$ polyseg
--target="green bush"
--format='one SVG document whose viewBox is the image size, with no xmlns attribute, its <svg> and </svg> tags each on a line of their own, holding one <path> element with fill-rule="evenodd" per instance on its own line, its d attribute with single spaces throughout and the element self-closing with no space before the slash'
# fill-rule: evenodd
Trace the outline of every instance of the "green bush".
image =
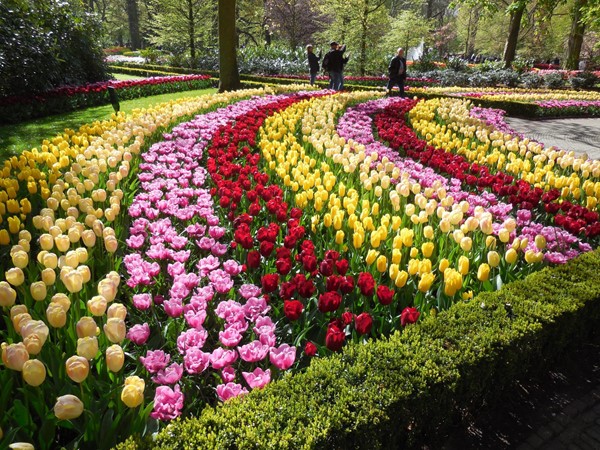
<svg viewBox="0 0 600 450">
<path fill-rule="evenodd" d="M 94 17 L 69 2 L 32 2 L 24 0 L 5 0 L 0 3 L 0 97 L 27 95 L 46 91 L 63 85 L 81 85 L 106 80 L 106 72 L 103 60 L 104 55 L 95 37 L 100 34 L 100 26 Z"/>
<path fill-rule="evenodd" d="M 544 77 L 544 82 L 547 87 L 551 89 L 555 89 L 563 87 L 565 83 L 565 81 L 562 76 L 559 72 L 549 72 L 551 73 L 547 73 Z"/>
<path fill-rule="evenodd" d="M 116 448 L 124 450 L 146 448 L 169 449 L 186 448 L 243 449 L 274 448 L 280 449 L 313 448 L 397 448 L 439 444 L 436 440 L 458 417 L 458 412 L 466 408 L 474 409 L 485 401 L 499 397 L 515 378 L 529 370 L 548 366 L 572 345 L 586 338 L 600 320 L 600 250 L 580 256 L 564 265 L 542 270 L 521 281 L 506 285 L 498 292 L 484 293 L 469 302 L 459 303 L 435 317 L 430 316 L 415 326 L 409 326 L 387 339 L 347 347 L 343 353 L 326 359 L 315 359 L 306 370 L 218 407 L 205 409 L 198 417 L 175 421 L 159 433 L 154 440 L 130 439 Z"/>
<path fill-rule="evenodd" d="M 599 80 L 597 76 L 593 72 L 587 71 L 583 71 L 572 77 L 569 80 L 570 85 L 575 89 L 586 89 L 593 88 Z"/>
</svg>

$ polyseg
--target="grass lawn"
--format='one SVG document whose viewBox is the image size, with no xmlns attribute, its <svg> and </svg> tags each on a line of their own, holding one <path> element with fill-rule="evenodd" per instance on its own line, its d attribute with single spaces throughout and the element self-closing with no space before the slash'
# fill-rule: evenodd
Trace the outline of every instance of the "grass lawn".
<svg viewBox="0 0 600 450">
<path fill-rule="evenodd" d="M 0 125 L 0 161 L 6 158 L 32 148 L 41 146 L 42 141 L 53 137 L 62 132 L 67 128 L 78 130 L 81 125 L 95 121 L 108 119 L 114 111 L 111 105 L 105 105 L 36 119 L 18 124 Z M 120 102 L 120 110 L 128 113 L 135 109 L 142 108 L 180 98 L 211 94 L 216 93 L 216 88 L 205 89 L 165 94 Z"/>
<path fill-rule="evenodd" d="M 111 77 L 117 80 L 136 80 L 146 78 L 144 77 L 117 73 L 113 73 Z"/>
</svg>

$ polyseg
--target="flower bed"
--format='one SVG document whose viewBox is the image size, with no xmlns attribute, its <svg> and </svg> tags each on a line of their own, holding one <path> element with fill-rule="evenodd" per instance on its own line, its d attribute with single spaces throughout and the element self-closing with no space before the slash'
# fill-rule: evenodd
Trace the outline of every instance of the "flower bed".
<svg viewBox="0 0 600 450">
<path fill-rule="evenodd" d="M 177 126 L 158 143 L 140 153 L 143 130 L 156 130 L 150 120 L 107 123 L 86 136 L 78 134 L 12 162 L 19 170 L 5 182 L 8 229 L 0 233 L 0 242 L 10 254 L 1 293 L 8 329 L 3 350 L 5 383 L 29 383 L 26 359 L 49 369 L 40 387 L 22 386 L 62 397 L 52 413 L 53 398 L 41 405 L 28 397 L 18 397 L 23 410 L 41 409 L 50 429 L 26 428 L 62 442 L 82 446 L 114 444 L 118 431 L 150 434 L 163 421 L 201 413 L 201 436 L 189 431 L 198 424 L 192 421 L 176 437 L 203 447 L 246 447 L 274 439 L 274 447 L 352 446 L 376 438 L 394 417 L 417 432 L 452 415 L 452 404 L 483 396 L 497 365 L 507 375 L 519 369 L 532 354 L 516 352 L 507 364 L 481 355 L 505 356 L 512 350 L 544 348 L 551 335 L 538 324 L 559 320 L 561 333 L 573 333 L 564 312 L 589 310 L 588 318 L 597 317 L 597 308 L 587 305 L 600 293 L 593 280 L 583 290 L 580 279 L 561 267 L 539 272 L 545 266 L 566 263 L 586 274 L 596 267 L 599 181 L 598 161 L 581 161 L 564 152 L 546 152 L 533 143 L 514 141 L 470 113 L 470 103 L 463 100 L 418 102 L 404 99 L 374 99 L 370 92 L 343 94 L 301 92 L 289 95 L 251 97 L 207 111 L 228 98 L 219 96 L 177 114 L 175 108 L 155 112 L 166 124 L 200 106 L 206 113 Z M 16 199 L 26 188 L 40 193 L 44 208 L 28 220 L 32 205 Z M 9 442 L 28 433 L 2 421 Z M 393 442 L 405 441 L 411 433 L 396 425 Z M 261 409 L 270 417 L 241 415 L 239 408 Z M 158 444 L 172 445 L 168 426 Z M 103 420 L 81 415 L 83 405 Z M 523 286 L 540 298 L 522 298 Z M 100 437 L 103 422 L 115 428 Z M 12 408 L 7 417 L 17 421 L 18 411 Z M 51 349 L 39 341 L 62 343 Z M 206 408 L 217 402 L 226 402 L 220 409 Z M 427 407 L 427 395 L 440 401 Z M 277 396 L 297 398 L 291 405 Z M 331 412 L 325 419 L 320 411 L 327 406 Z M 277 430 L 270 438 L 269 423 Z M 569 295 L 553 295 L 564 288 Z M 292 369 L 300 375 L 283 376 Z"/>
<path fill-rule="evenodd" d="M 100 82 L 83 86 L 66 86 L 43 93 L 27 97 L 17 96 L 0 98 L 0 122 L 15 123 L 38 117 L 70 111 L 76 109 L 111 103 L 108 93 L 109 88 L 115 88 L 119 100 L 125 100 L 159 94 L 206 88 L 211 86 L 210 76 L 206 75 L 186 75 L 184 76 L 161 76 L 148 79 Z"/>
<path fill-rule="evenodd" d="M 410 93 L 428 98 L 445 96 L 466 98 L 471 99 L 482 107 L 502 109 L 512 116 L 539 117 L 590 116 L 596 116 L 600 114 L 600 93 L 593 91 L 586 91 L 542 89 L 471 88 L 452 87 L 432 87 L 428 88 L 413 88 Z"/>
</svg>

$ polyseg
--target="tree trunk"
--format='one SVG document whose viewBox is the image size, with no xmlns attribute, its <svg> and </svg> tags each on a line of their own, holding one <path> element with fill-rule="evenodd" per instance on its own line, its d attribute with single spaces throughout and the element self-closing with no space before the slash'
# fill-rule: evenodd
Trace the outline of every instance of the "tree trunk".
<svg viewBox="0 0 600 450">
<path fill-rule="evenodd" d="M 434 0 L 427 0 L 426 11 L 426 17 L 427 19 L 431 19 L 433 16 L 433 8 Z"/>
<path fill-rule="evenodd" d="M 520 2 L 511 13 L 509 32 L 505 46 L 503 59 L 505 68 L 510 68 L 515 58 L 518 39 L 522 18 L 525 10 L 526 4 L 525 2 Z"/>
<path fill-rule="evenodd" d="M 219 92 L 235 90 L 241 88 L 237 61 L 236 44 L 236 0 L 218 0 L 218 7 L 219 43 Z"/>
<path fill-rule="evenodd" d="M 138 50 L 141 46 L 141 38 L 140 33 L 138 8 L 137 4 L 137 0 L 127 0 L 127 11 L 129 26 L 130 41 L 130 45 L 132 50 Z"/>
<path fill-rule="evenodd" d="M 361 26 L 360 49 L 359 74 L 363 77 L 365 74 L 366 64 L 367 54 L 366 56 L 367 40 L 368 16 L 369 13 L 368 8 L 368 3 L 365 3 L 365 8 L 364 8 Z"/>
<path fill-rule="evenodd" d="M 568 43 L 568 52 L 564 69 L 574 70 L 578 69 L 580 55 L 585 31 L 585 24 L 582 19 L 582 9 L 587 6 L 587 0 L 576 0 L 571 13 L 572 23 Z"/>
<path fill-rule="evenodd" d="M 475 52 L 475 44 L 476 36 L 478 31 L 479 15 L 479 8 L 475 7 L 470 13 L 468 34 L 467 43 L 465 51 L 466 56 L 469 57 Z"/>
<path fill-rule="evenodd" d="M 195 34 L 195 28 L 194 9 L 193 0 L 188 0 L 188 21 L 189 43 L 190 47 L 191 67 L 196 68 L 196 57 Z"/>
</svg>

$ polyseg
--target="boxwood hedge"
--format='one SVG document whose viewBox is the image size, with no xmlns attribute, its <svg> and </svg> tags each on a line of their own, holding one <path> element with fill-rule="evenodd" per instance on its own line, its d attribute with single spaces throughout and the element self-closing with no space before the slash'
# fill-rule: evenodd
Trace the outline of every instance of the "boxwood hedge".
<svg viewBox="0 0 600 450">
<path fill-rule="evenodd" d="M 364 345 L 350 345 L 341 353 L 328 358 L 315 358 L 304 372 L 285 376 L 267 387 L 213 408 L 207 408 L 196 417 L 174 421 L 153 438 L 133 437 L 118 446 L 120 450 L 152 448 L 279 449 L 408 448 L 434 442 L 457 419 L 459 411 L 475 407 L 500 396 L 516 377 L 549 364 L 570 348 L 588 336 L 600 317 L 600 249 L 583 255 L 564 265 L 545 269 L 522 280 L 504 286 L 497 292 L 482 293 L 471 301 L 458 303 L 435 317 L 429 317 L 383 340 L 371 341 Z"/>
</svg>

